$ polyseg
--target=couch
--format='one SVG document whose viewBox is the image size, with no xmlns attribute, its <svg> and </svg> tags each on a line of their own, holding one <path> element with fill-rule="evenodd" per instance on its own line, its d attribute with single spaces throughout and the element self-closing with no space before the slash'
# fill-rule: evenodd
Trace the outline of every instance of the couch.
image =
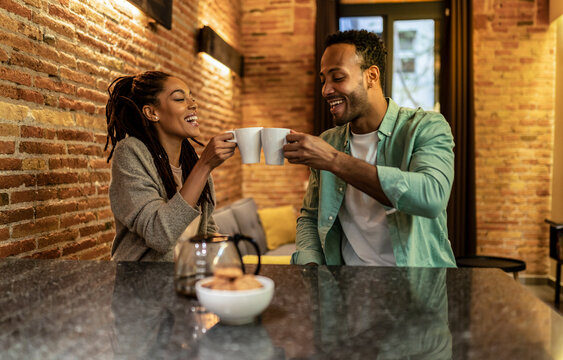
<svg viewBox="0 0 563 360">
<path fill-rule="evenodd" d="M 295 221 L 283 220 L 287 235 L 287 229 L 293 229 L 293 233 L 288 235 L 287 239 L 283 239 L 276 241 L 282 245 L 273 248 L 271 240 L 268 249 L 267 232 L 272 236 L 271 229 L 265 229 L 260 218 L 259 211 L 253 198 L 248 197 L 238 200 L 227 206 L 216 209 L 213 215 L 215 221 L 219 228 L 219 233 L 232 235 L 237 233 L 245 235 L 254 239 L 260 249 L 261 263 L 266 264 L 289 264 L 291 255 L 296 250 L 295 241 Z M 243 262 L 249 264 L 256 263 L 257 259 L 254 250 L 251 245 L 243 241 L 239 245 L 239 249 L 243 257 Z M 262 215 L 267 210 L 278 211 L 288 207 L 280 207 L 260 210 Z M 281 232 L 277 231 L 275 235 L 279 236 Z M 278 213 L 273 213 L 274 217 Z"/>
</svg>

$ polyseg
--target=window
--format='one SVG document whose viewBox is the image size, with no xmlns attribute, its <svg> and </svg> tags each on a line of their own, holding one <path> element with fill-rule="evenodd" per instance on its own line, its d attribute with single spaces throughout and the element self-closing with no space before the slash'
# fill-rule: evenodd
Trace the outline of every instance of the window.
<svg viewBox="0 0 563 360">
<path fill-rule="evenodd" d="M 444 4 L 440 1 L 416 3 L 341 5 L 340 9 L 339 27 L 341 31 L 353 29 L 363 29 L 374 32 L 381 36 L 388 50 L 388 62 L 385 77 L 385 94 L 390 95 L 401 106 L 411 107 L 415 108 L 420 106 L 426 110 L 440 111 L 439 90 L 440 62 L 440 42 L 443 22 Z"/>
</svg>

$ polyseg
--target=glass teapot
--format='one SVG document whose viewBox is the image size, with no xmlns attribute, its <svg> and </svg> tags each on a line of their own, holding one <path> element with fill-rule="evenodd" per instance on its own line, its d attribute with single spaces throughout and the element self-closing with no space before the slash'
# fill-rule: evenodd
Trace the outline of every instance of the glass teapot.
<svg viewBox="0 0 563 360">
<path fill-rule="evenodd" d="M 180 238 L 176 245 L 174 254 L 175 270 L 175 287 L 177 292 L 191 296 L 195 296 L 195 283 L 199 280 L 212 275 L 216 267 L 240 267 L 244 274 L 245 270 L 240 251 L 238 245 L 240 241 L 246 241 L 252 244 L 257 254 L 258 262 L 254 274 L 258 274 L 260 267 L 260 252 L 257 243 L 251 238 L 245 235 L 237 234 L 232 236 L 221 234 L 208 234 L 191 237 L 189 240 Z"/>
</svg>

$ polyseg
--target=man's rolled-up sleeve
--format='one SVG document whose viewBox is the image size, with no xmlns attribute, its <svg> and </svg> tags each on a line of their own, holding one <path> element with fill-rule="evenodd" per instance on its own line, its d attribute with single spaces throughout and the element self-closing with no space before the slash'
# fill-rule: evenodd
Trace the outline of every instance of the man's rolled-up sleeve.
<svg viewBox="0 0 563 360">
<path fill-rule="evenodd" d="M 377 166 L 379 180 L 383 191 L 396 209 L 409 214 L 431 218 L 435 218 L 447 207 L 454 176 L 454 155 L 453 151 L 454 143 L 450 127 L 440 114 L 439 119 L 434 119 L 419 127 L 405 143 L 412 147 L 412 154 L 408 157 L 403 157 L 404 161 L 400 168 L 391 166 Z"/>
<path fill-rule="evenodd" d="M 291 262 L 293 264 L 303 265 L 309 263 L 325 264 L 324 255 L 318 231 L 318 212 L 319 196 L 318 179 L 319 173 L 317 170 L 311 169 L 308 186 L 299 217 L 297 221 L 296 238 L 296 252 L 292 255 Z"/>
</svg>

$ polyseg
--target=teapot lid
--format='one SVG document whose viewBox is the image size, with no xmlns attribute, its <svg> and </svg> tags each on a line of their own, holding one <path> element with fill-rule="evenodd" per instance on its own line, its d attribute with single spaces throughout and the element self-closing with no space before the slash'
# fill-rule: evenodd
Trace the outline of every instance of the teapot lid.
<svg viewBox="0 0 563 360">
<path fill-rule="evenodd" d="M 219 242 L 226 241 L 230 239 L 230 235 L 216 233 L 213 233 L 209 234 L 201 234 L 191 237 L 189 241 L 192 243 L 202 243 L 215 242 Z"/>
</svg>

